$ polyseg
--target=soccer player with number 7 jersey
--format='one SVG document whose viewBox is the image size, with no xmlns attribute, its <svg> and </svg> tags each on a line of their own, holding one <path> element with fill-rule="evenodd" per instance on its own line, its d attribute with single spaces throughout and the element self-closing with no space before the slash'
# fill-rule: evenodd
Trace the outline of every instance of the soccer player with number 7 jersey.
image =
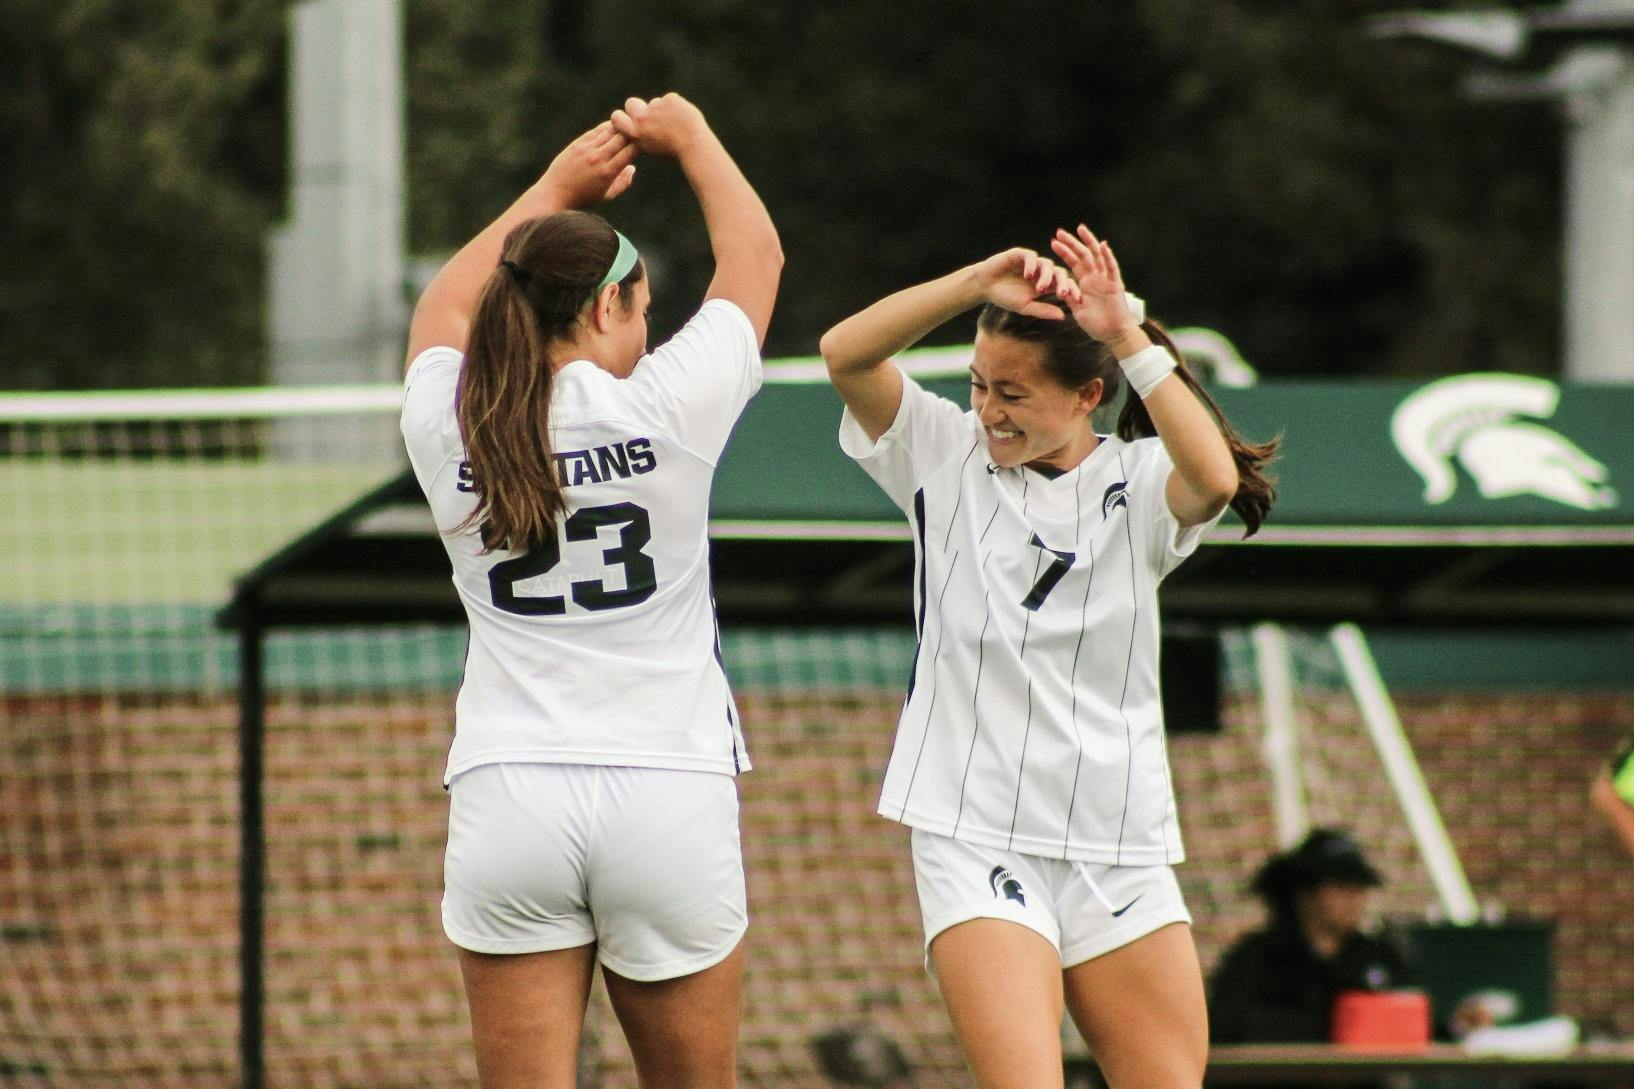
<svg viewBox="0 0 1634 1089">
<path fill-rule="evenodd" d="M 434 514 L 470 624 L 470 642 L 445 780 L 452 795 L 442 911 L 445 932 L 458 948 L 483 1089 L 571 1089 L 594 964 L 598 960 L 643 1084 L 733 1086 L 746 908 L 735 775 L 750 766 L 718 650 L 708 562 L 707 509 L 716 462 L 741 411 L 762 382 L 760 353 L 782 270 L 779 238 L 763 205 L 695 106 L 673 93 L 649 102 L 635 99 L 562 151 L 532 188 L 448 261 L 425 291 L 413 315 L 401 426 L 412 466 Z M 703 306 L 669 342 L 647 352 L 648 278 L 634 244 L 584 207 L 617 197 L 631 184 L 637 153 L 675 159 L 699 198 L 716 264 Z"/>
<path fill-rule="evenodd" d="M 908 826 L 929 959 L 968 1062 L 982 1089 L 1061 1086 L 1063 1078 L 1058 1030 L 1064 1002 L 1114 1089 L 1198 1089 L 1207 1053 L 1204 991 L 1186 909 L 1171 867 L 1184 859 L 1167 761 L 1158 683 L 1158 583 L 1189 555 L 1230 504 L 1253 533 L 1269 510 L 1275 493 L 1263 470 L 1275 447 L 1244 442 L 1182 365 L 1172 344 L 1126 291 L 1111 248 L 1082 226 L 1052 239 L 1061 266 L 1031 250 L 1015 249 L 888 297 L 833 327 L 821 341 L 831 380 L 845 403 L 839 442 L 909 517 L 916 544 L 918 649 L 878 809 Z M 941 324 L 983 303 L 971 367 L 970 411 L 921 388 L 890 360 Z M 1112 435 L 1096 435 L 1089 414 L 1116 399 L 1122 381 L 1132 390 Z"/>
</svg>

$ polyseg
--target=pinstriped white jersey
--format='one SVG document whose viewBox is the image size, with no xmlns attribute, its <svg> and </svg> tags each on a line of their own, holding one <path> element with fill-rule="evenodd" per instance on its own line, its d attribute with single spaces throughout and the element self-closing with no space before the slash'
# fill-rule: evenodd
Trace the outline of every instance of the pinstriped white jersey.
<svg viewBox="0 0 1634 1089">
<path fill-rule="evenodd" d="M 920 829 L 976 844 L 1040 856 L 1113 865 L 1175 864 L 1184 857 L 1171 784 L 1158 686 L 1158 583 L 1194 549 L 1212 523 L 1182 530 L 1167 505 L 1165 487 L 1174 464 L 1160 440 L 1105 437 L 1081 465 L 1053 480 L 1031 469 L 998 469 L 988 461 L 985 437 L 977 416 L 905 379 L 902 405 L 889 431 L 873 444 L 848 412 L 841 420 L 840 444 L 909 516 L 916 539 L 918 650 L 879 804 L 880 814 Z"/>
<path fill-rule="evenodd" d="M 586 361 L 569 362 L 556 373 L 551 394 L 550 435 L 567 508 L 553 535 L 530 553 L 483 552 L 477 528 L 456 532 L 477 501 L 454 412 L 462 355 L 450 347 L 428 348 L 407 370 L 401 427 L 414 472 L 431 505 L 470 624 L 470 641 L 445 780 L 480 764 L 509 761 L 614 765 L 735 773 L 750 766 L 719 653 L 710 581 L 707 512 L 715 466 L 739 414 L 761 383 L 761 362 L 754 327 L 734 303 L 709 300 L 675 337 L 639 362 L 623 381 Z"/>
</svg>

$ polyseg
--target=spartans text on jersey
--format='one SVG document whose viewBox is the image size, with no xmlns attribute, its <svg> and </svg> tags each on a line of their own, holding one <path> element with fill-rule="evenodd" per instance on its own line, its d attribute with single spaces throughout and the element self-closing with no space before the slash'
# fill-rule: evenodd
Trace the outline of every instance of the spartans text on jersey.
<svg viewBox="0 0 1634 1089">
<path fill-rule="evenodd" d="M 562 486 L 600 483 L 615 478 L 625 479 L 653 471 L 658 463 L 649 438 L 642 437 L 584 450 L 559 451 L 554 454 Z M 475 492 L 474 475 L 469 462 L 462 460 L 459 465 L 458 491 Z"/>
</svg>

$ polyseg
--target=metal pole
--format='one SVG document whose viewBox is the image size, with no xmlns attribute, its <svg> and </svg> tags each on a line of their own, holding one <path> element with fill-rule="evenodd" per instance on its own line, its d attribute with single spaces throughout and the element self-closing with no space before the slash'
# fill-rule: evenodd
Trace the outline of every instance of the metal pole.
<svg viewBox="0 0 1634 1089">
<path fill-rule="evenodd" d="M 263 734 L 265 715 L 263 676 L 263 635 L 253 601 L 240 602 L 244 610 L 239 627 L 240 875 L 240 1047 L 243 1089 L 263 1089 L 265 1078 L 263 1013 L 264 1007 L 263 960 L 265 873 L 265 851 L 263 809 Z"/>
<path fill-rule="evenodd" d="M 1405 12 L 1375 17 L 1369 22 L 1373 35 L 1385 37 L 1415 36 L 1473 50 L 1496 59 L 1515 61 L 1527 53 L 1531 42 L 1549 38 L 1580 41 L 1544 73 L 1513 77 L 1477 73 L 1465 86 L 1475 96 L 1511 100 L 1546 98 L 1562 101 L 1565 123 L 1562 262 L 1564 376 L 1570 381 L 1634 384 L 1634 244 L 1634 50 L 1626 44 L 1634 27 L 1634 0 L 1571 0 L 1563 5 L 1524 11 L 1505 9 L 1450 12 Z"/>
<path fill-rule="evenodd" d="M 1299 747 L 1291 658 L 1286 633 L 1282 625 L 1262 622 L 1251 630 L 1255 664 L 1258 674 L 1264 730 L 1262 752 L 1272 778 L 1274 814 L 1279 847 L 1290 848 L 1303 837 L 1309 825 Z"/>
<path fill-rule="evenodd" d="M 1608 45 L 1580 47 L 1568 58 L 1567 67 L 1585 74 L 1581 85 L 1566 91 L 1565 240 L 1565 377 L 1572 381 L 1634 383 L 1634 224 L 1634 65 L 1627 50 Z"/>
<path fill-rule="evenodd" d="M 271 378 L 279 386 L 399 381 L 408 314 L 405 296 L 403 138 L 404 122 L 402 0 L 305 0 L 289 8 L 289 219 L 273 231 L 268 246 L 267 305 Z M 274 429 L 274 445 L 281 455 L 350 462 L 395 452 L 401 441 L 394 428 L 365 427 L 334 435 L 320 453 L 310 449 L 306 429 L 281 424 Z"/>
<path fill-rule="evenodd" d="M 1353 624 L 1341 624 L 1331 629 L 1330 638 L 1382 762 L 1402 808 L 1448 919 L 1463 926 L 1479 921 L 1479 907 L 1386 688 L 1360 628 Z"/>
</svg>

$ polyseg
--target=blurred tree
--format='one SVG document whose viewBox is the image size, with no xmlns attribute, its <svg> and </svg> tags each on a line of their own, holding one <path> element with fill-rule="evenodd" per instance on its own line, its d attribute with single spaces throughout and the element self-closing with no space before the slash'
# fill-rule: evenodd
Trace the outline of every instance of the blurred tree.
<svg viewBox="0 0 1634 1089">
<path fill-rule="evenodd" d="M 1147 63 L 1165 74 L 1139 108 L 1148 146 L 1114 163 L 1098 191 L 1132 258 L 1127 264 L 1157 299 L 1160 312 L 1182 323 L 1214 326 L 1234 337 L 1250 359 L 1270 374 L 1427 374 L 1479 369 L 1558 371 L 1560 256 L 1558 125 L 1545 107 L 1475 104 L 1459 97 L 1456 80 L 1468 62 L 1432 48 L 1371 40 L 1360 29 L 1364 14 L 1401 6 L 1392 0 L 1337 4 L 1309 0 L 1270 5 L 1212 0 L 1146 0 L 1140 6 Z"/>
<path fill-rule="evenodd" d="M 0 253 L 0 373 L 5 387 L 37 388 L 237 383 L 256 379 L 263 371 L 262 246 L 283 192 L 283 2 L 244 0 L 9 0 L 0 7 L 0 68 L 7 72 L 7 90 L 0 98 Z"/>
<path fill-rule="evenodd" d="M 883 293 L 1018 242 L 1042 247 L 1054 225 L 1086 220 L 1114 241 L 1131 282 L 1170 323 L 1210 325 L 1230 335 L 1265 374 L 1437 374 L 1484 367 L 1542 373 L 1557 370 L 1559 254 L 1558 126 L 1545 107 L 1473 105 L 1456 94 L 1465 60 L 1427 47 L 1369 41 L 1359 23 L 1384 0 L 1152 0 L 1076 5 L 961 0 L 501 0 L 406 0 L 409 238 L 414 253 L 438 254 L 456 247 L 534 177 L 557 147 L 629 95 L 679 89 L 698 101 L 766 199 L 782 231 L 789 267 L 768 351 L 808 354 L 827 325 Z M 284 0 L 10 0 L 0 8 L 0 61 L 12 76 L 0 101 L 0 246 L 0 384 L 15 387 L 250 382 L 265 372 L 261 307 L 263 244 L 284 190 Z M 668 163 L 643 163 L 635 189 L 606 213 L 631 232 L 653 263 L 659 333 L 686 317 L 710 275 L 704 233 L 683 181 Z M 968 322 L 941 332 L 942 341 L 969 335 Z"/>
<path fill-rule="evenodd" d="M 775 354 L 809 354 L 826 325 L 881 294 L 1013 243 L 1043 245 L 1053 225 L 1085 219 L 1116 241 L 1130 280 L 1172 324 L 1206 324 L 1228 333 L 1266 374 L 1423 374 L 1489 368 L 1545 373 L 1557 369 L 1559 255 L 1557 125 L 1542 106 L 1500 107 L 1461 101 L 1455 85 L 1465 62 L 1447 53 L 1366 38 L 1360 19 L 1388 2 L 1161 0 L 1067 6 L 1020 0 L 1000 10 L 980 0 L 902 0 L 887 10 L 867 0 L 693 0 L 684 6 L 662 0 L 553 0 L 520 17 L 504 4 L 421 0 L 419 9 L 466 22 L 462 33 L 411 35 L 415 92 L 411 101 L 412 238 L 423 249 L 452 247 L 532 175 L 552 149 L 628 94 L 679 88 L 700 103 L 764 196 L 782 230 L 789 262 L 768 349 Z M 634 191 L 606 214 L 630 228 L 656 261 L 659 329 L 681 321 L 708 279 L 707 250 L 685 187 L 667 164 L 648 164 Z M 470 89 L 467 132 L 449 132 L 451 81 Z M 484 152 L 450 157 L 449 144 L 470 142 L 479 133 Z M 519 143 L 493 137 L 496 125 L 532 137 Z M 939 336 L 969 336 L 968 322 Z"/>
</svg>

